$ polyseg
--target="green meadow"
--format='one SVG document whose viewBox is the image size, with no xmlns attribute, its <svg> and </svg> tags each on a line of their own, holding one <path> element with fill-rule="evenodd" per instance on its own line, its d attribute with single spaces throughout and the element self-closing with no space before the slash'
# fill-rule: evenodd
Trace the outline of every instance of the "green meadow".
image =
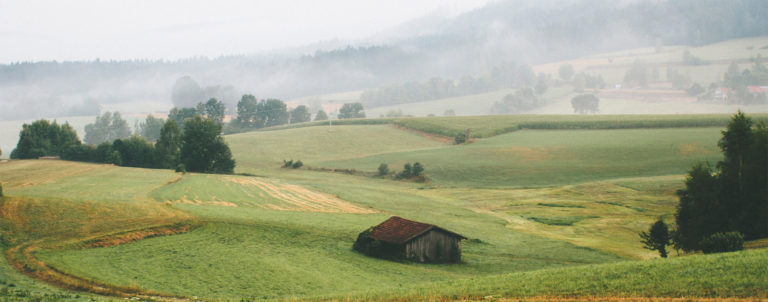
<svg viewBox="0 0 768 302">
<path fill-rule="evenodd" d="M 384 119 L 345 125 L 301 125 L 225 136 L 237 162 L 236 175 L 210 175 L 58 161 L 29 160 L 0 163 L 0 176 L 5 196 L 0 204 L 0 230 L 6 257 L 0 265 L 0 275 L 12 280 L 0 285 L 0 293 L 17 300 L 20 287 L 34 297 L 61 297 L 65 299 L 109 298 L 83 293 L 97 286 L 116 290 L 118 296 L 197 298 L 215 301 L 273 299 L 384 299 L 391 300 L 553 296 L 765 297 L 765 250 L 708 256 L 672 254 L 672 259 L 659 260 L 654 252 L 642 248 L 637 234 L 661 216 L 671 223 L 677 200 L 674 192 L 679 189 L 690 166 L 699 161 L 715 162 L 721 157 L 717 144 L 725 115 L 696 116 L 607 116 L 550 118 L 539 116 Z M 394 215 L 434 224 L 464 235 L 461 265 L 443 265 L 388 261 L 366 257 L 350 249 L 358 233 Z M 375 174 L 379 163 L 387 163 L 394 174 L 406 163 L 419 161 L 425 166 L 426 182 L 403 181 Z M 189 225 L 187 232 L 166 237 L 163 232 L 121 242 L 125 235 L 138 234 L 154 227 Z M 479 135 L 469 144 L 455 145 L 443 135 L 470 128 Z M 281 168 L 283 160 L 302 160 L 306 166 L 298 169 Z M 88 243 L 98 239 L 116 244 L 93 249 Z M 687 273 L 664 279 L 682 269 Z"/>
</svg>

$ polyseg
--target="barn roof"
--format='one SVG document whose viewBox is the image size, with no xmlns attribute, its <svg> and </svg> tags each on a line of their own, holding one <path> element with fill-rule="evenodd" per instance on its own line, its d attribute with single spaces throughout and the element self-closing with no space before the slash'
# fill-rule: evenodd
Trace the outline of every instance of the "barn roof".
<svg viewBox="0 0 768 302">
<path fill-rule="evenodd" d="M 406 219 L 397 216 L 393 216 L 375 227 L 368 237 L 390 243 L 401 244 L 405 243 L 431 230 L 435 229 L 440 230 L 454 236 L 464 239 L 466 239 L 464 236 L 447 230 L 434 225 L 422 223 Z"/>
</svg>

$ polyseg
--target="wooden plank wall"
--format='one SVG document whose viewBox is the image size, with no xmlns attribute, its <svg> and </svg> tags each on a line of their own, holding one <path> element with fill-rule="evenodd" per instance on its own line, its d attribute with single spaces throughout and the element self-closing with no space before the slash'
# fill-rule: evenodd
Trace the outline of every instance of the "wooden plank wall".
<svg viewBox="0 0 768 302">
<path fill-rule="evenodd" d="M 461 239 L 442 231 L 434 229 L 414 239 L 407 243 L 405 248 L 406 258 L 414 261 L 443 263 L 450 262 L 460 262 L 461 251 L 460 244 Z"/>
</svg>

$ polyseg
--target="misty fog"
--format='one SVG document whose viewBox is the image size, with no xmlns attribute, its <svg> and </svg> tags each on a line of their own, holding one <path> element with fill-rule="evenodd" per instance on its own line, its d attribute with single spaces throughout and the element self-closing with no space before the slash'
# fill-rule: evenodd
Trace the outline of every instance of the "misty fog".
<svg viewBox="0 0 768 302">
<path fill-rule="evenodd" d="M 226 104 L 229 114 L 235 114 L 237 102 L 243 94 L 252 94 L 259 98 L 275 98 L 288 101 L 290 106 L 305 104 L 316 110 L 334 99 L 329 94 L 347 93 L 348 99 L 335 99 L 336 103 L 361 101 L 371 113 L 367 117 L 379 117 L 398 110 L 404 115 L 441 115 L 448 110 L 460 109 L 439 105 L 441 99 L 478 95 L 491 99 L 475 109 L 455 110 L 458 115 L 492 114 L 491 103 L 502 103 L 504 95 L 512 95 L 514 91 L 544 81 L 550 86 L 559 85 L 556 67 L 564 61 L 605 53 L 634 49 L 651 49 L 650 56 L 664 48 L 678 58 L 684 47 L 697 47 L 731 39 L 768 35 L 768 2 L 758 0 L 726 1 L 611 1 L 605 0 L 527 1 L 492 1 L 481 7 L 455 15 L 431 13 L 379 32 L 370 33 L 368 37 L 349 40 L 318 41 L 281 50 L 249 55 L 236 54 L 217 57 L 192 57 L 184 59 L 148 60 L 25 61 L 0 64 L 0 121 L 79 116 L 93 117 L 103 111 L 119 111 L 125 114 L 149 114 L 164 117 L 172 107 L 190 106 L 214 97 Z M 540 106 L 529 110 L 506 111 L 503 113 L 545 113 L 572 114 L 569 108 Z M 589 75 L 605 77 L 608 88 L 620 84 L 624 73 L 611 75 L 612 70 L 595 71 Z M 394 101 L 385 93 L 386 89 L 406 89 L 427 91 Z M 657 73 L 668 74 L 675 68 L 662 61 L 650 67 Z M 621 111 L 620 106 L 608 106 L 600 113 L 638 113 Z M 714 73 L 722 75 L 730 61 L 720 60 Z M 750 45 L 752 56 L 765 52 L 765 45 Z M 450 86 L 438 92 L 428 92 L 437 82 Z M 705 87 L 719 79 L 708 75 L 700 84 Z M 9 154 L 12 143 L 2 142 L 3 156 Z M 178 84 L 187 87 L 191 94 L 180 93 Z M 382 96 L 376 101 L 365 99 L 377 93 Z M 632 63 L 628 62 L 613 64 L 625 69 Z M 696 75 L 686 70 L 687 77 L 696 79 Z M 614 57 L 606 57 L 606 62 L 614 62 Z M 17 133 L 18 128 L 2 130 Z M 433 106 L 425 110 L 420 104 Z M 468 88 L 459 89 L 463 82 Z"/>
</svg>

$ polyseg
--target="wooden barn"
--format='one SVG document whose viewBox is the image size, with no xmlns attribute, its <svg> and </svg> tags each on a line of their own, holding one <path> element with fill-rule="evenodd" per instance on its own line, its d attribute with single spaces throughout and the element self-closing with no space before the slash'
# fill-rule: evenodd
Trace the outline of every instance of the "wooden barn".
<svg viewBox="0 0 768 302">
<path fill-rule="evenodd" d="M 380 224 L 359 234 L 358 238 L 353 247 L 356 250 L 370 256 L 388 259 L 405 259 L 413 261 L 432 263 L 461 263 L 461 240 L 466 238 L 461 235 L 434 225 L 408 220 L 397 216 L 393 216 Z"/>
</svg>

